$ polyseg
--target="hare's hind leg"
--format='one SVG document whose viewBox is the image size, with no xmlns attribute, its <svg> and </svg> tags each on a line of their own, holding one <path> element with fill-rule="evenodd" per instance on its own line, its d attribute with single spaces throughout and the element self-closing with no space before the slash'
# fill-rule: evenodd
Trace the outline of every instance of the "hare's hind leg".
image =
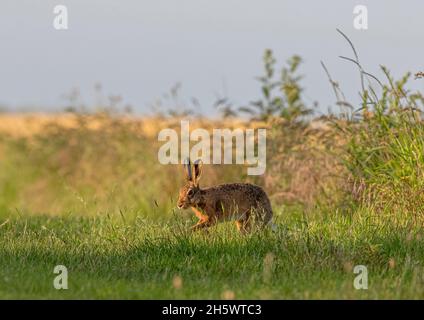
<svg viewBox="0 0 424 320">
<path fill-rule="evenodd" d="M 241 234 L 245 234 L 250 232 L 251 228 L 251 225 L 249 221 L 238 221 L 240 220 L 236 221 L 236 225 L 238 230 Z"/>
<path fill-rule="evenodd" d="M 250 211 L 250 210 L 243 214 L 243 218 L 240 219 L 236 221 L 237 230 L 243 234 L 249 233 L 251 230 Z"/>
</svg>

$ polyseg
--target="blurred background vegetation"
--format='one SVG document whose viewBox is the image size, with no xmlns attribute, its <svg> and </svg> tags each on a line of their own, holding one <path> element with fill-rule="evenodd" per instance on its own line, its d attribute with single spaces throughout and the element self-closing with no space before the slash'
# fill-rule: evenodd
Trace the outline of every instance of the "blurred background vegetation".
<svg viewBox="0 0 424 320">
<path fill-rule="evenodd" d="M 248 105 L 236 106 L 226 97 L 218 99 L 216 105 L 222 116 L 218 120 L 199 115 L 196 101 L 183 105 L 178 98 L 179 85 L 173 88 L 169 96 L 172 102 L 170 108 L 157 107 L 151 116 L 137 117 L 131 114 L 131 107 L 123 104 L 120 96 L 110 96 L 92 111 L 80 104 L 77 91 L 68 96 L 69 105 L 63 113 L 45 115 L 4 113 L 0 115 L 0 212 L 5 213 L 63 215 L 139 214 L 153 218 L 164 218 L 175 213 L 175 203 L 179 186 L 184 182 L 181 165 L 160 165 L 157 159 L 158 147 L 157 134 L 163 128 L 174 128 L 179 132 L 180 119 L 190 119 L 190 128 L 267 128 L 267 171 L 262 177 L 247 176 L 245 166 L 228 165 L 222 166 L 206 165 L 202 186 L 241 181 L 257 183 L 266 189 L 279 214 L 284 214 L 292 205 L 308 212 L 318 207 L 350 213 L 359 207 L 365 207 L 377 213 L 401 211 L 416 217 L 424 212 L 424 129 L 422 114 L 424 100 L 421 93 L 408 91 L 407 86 L 411 73 L 396 81 L 384 66 L 382 70 L 385 80 L 381 81 L 364 70 L 355 59 L 350 59 L 360 71 L 362 105 L 357 106 L 345 100 L 341 88 L 323 65 L 336 96 L 336 102 L 342 112 L 336 115 L 317 116 L 314 112 L 317 103 L 310 105 L 303 100 L 302 75 L 298 74 L 303 59 L 294 55 L 280 69 L 271 50 L 266 50 L 263 58 L 264 74 L 257 78 L 263 95 Z"/>
</svg>

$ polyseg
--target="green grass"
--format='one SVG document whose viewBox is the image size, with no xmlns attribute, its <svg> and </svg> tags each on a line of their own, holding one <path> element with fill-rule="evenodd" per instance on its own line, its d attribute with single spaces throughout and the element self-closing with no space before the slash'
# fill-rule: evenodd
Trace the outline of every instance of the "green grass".
<svg viewBox="0 0 424 320">
<path fill-rule="evenodd" d="M 363 105 L 355 115 L 358 119 L 345 128 L 350 138 L 344 154 L 344 164 L 350 173 L 352 182 L 351 191 L 356 202 L 374 208 L 377 212 L 382 210 L 401 211 L 408 211 L 410 216 L 422 215 L 424 211 L 424 125 L 422 109 L 424 111 L 424 97 L 421 92 L 411 92 L 405 86 L 411 74 L 407 74 L 400 80 L 396 81 L 391 77 L 386 67 L 381 68 L 386 76 L 388 84 L 382 86 L 382 92 L 380 96 L 376 94 L 371 86 L 362 93 L 363 99 Z"/>
<path fill-rule="evenodd" d="M 306 215 L 293 212 L 281 214 L 278 218 L 278 232 L 267 231 L 244 236 L 238 235 L 233 224 L 222 224 L 206 233 L 191 234 L 184 231 L 190 222 L 183 216 L 157 222 L 134 215 L 85 217 L 68 216 L 58 217 L 11 215 L 0 220 L 0 282 L 0 298 L 115 299 L 143 298 L 148 299 L 172 299 L 176 298 L 209 299 L 225 297 L 225 292 L 233 292 L 236 299 L 301 299 L 305 298 L 370 299 L 424 298 L 423 271 L 422 263 L 424 259 L 423 233 L 418 224 L 407 223 L 402 217 L 376 216 L 363 211 L 352 216 L 334 213 Z M 354 277 L 353 265 L 367 265 L 369 274 L 368 290 L 356 290 L 353 286 Z M 57 290 L 53 288 L 54 266 L 61 264 L 68 268 L 69 290 Z M 182 286 L 173 285 L 174 277 L 181 277 Z"/>
</svg>

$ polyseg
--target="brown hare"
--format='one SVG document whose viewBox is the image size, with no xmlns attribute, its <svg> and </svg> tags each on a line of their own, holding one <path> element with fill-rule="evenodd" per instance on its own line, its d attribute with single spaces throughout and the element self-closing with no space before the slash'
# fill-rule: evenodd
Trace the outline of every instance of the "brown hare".
<svg viewBox="0 0 424 320">
<path fill-rule="evenodd" d="M 252 184 L 244 183 L 238 183 L 224 184 L 202 189 L 199 186 L 199 182 L 202 172 L 202 164 L 200 160 L 195 161 L 193 165 L 188 159 L 184 165 L 186 176 L 186 184 L 180 189 L 178 202 L 177 205 L 179 209 L 188 209 L 190 206 L 200 221 L 190 229 L 197 230 L 207 228 L 214 225 L 218 222 L 231 220 L 235 220 L 238 230 L 243 233 L 249 232 L 251 228 L 252 220 L 260 221 L 263 227 L 271 221 L 273 214 L 269 199 L 264 190 L 260 187 Z"/>
</svg>

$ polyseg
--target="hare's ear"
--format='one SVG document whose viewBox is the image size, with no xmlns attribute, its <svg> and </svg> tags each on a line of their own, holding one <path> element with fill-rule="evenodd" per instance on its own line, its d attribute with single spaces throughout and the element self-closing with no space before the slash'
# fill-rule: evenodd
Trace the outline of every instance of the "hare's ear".
<svg viewBox="0 0 424 320">
<path fill-rule="evenodd" d="M 199 159 L 195 161 L 193 167 L 193 180 L 197 186 L 200 179 L 202 172 L 202 168 L 203 162 Z"/>
<path fill-rule="evenodd" d="M 193 181 L 192 168 L 191 163 L 189 158 L 186 158 L 184 162 L 184 169 L 187 181 Z"/>
</svg>

